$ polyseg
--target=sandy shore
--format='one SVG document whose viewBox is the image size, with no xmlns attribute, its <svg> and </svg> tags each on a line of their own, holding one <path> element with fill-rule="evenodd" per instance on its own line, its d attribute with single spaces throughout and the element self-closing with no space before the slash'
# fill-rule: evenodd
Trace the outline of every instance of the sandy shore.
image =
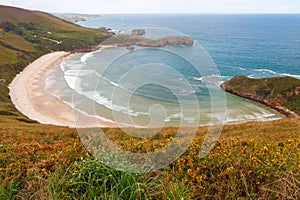
<svg viewBox="0 0 300 200">
<path fill-rule="evenodd" d="M 75 128 L 96 127 L 119 127 L 116 124 L 100 120 L 94 117 L 89 117 L 80 113 L 54 96 L 45 89 L 47 71 L 51 68 L 58 67 L 63 58 L 71 54 L 68 52 L 55 52 L 44 55 L 30 64 L 19 74 L 18 74 L 10 85 L 10 96 L 12 101 L 17 109 L 26 116 L 43 124 L 50 124 Z M 102 48 L 112 48 L 115 46 L 104 46 Z M 237 123 L 246 123 L 244 122 L 234 122 Z"/>
<path fill-rule="evenodd" d="M 10 96 L 12 101 L 17 109 L 26 116 L 43 124 L 50 124 L 62 126 L 75 127 L 114 127 L 116 125 L 106 122 L 90 117 L 81 114 L 49 93 L 45 88 L 46 72 L 52 67 L 57 67 L 64 57 L 65 57 L 71 54 L 67 52 L 55 52 L 44 55 L 30 64 L 19 74 L 18 74 L 10 85 Z"/>
</svg>

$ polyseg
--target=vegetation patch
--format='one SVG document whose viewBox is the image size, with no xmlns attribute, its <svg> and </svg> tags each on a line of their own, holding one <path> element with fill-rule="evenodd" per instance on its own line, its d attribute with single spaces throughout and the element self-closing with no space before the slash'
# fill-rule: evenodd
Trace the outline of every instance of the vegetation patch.
<svg viewBox="0 0 300 200">
<path fill-rule="evenodd" d="M 267 105 L 273 108 L 278 110 L 283 113 L 290 116 L 300 116 L 300 80 L 292 77 L 278 77 L 255 79 L 244 76 L 234 76 L 231 80 L 227 81 L 221 86 L 227 91 L 236 95 L 254 100 Z"/>
</svg>

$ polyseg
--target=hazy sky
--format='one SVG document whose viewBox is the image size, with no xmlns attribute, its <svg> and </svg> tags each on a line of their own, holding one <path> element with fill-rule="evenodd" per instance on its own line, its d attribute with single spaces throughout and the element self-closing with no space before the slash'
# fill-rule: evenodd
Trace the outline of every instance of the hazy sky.
<svg viewBox="0 0 300 200">
<path fill-rule="evenodd" d="M 105 13 L 300 13 L 300 0 L 0 0 L 0 4 L 26 8 L 28 9 L 41 10 L 49 12 L 64 12 L 87 13 L 94 13 L 98 14 Z"/>
</svg>

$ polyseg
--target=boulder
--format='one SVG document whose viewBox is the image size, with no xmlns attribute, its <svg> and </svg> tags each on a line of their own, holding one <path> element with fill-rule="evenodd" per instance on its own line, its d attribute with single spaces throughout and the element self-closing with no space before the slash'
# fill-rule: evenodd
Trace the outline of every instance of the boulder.
<svg viewBox="0 0 300 200">
<path fill-rule="evenodd" d="M 135 50 L 135 47 L 130 45 L 131 46 L 127 46 L 127 49 L 131 51 Z"/>
</svg>

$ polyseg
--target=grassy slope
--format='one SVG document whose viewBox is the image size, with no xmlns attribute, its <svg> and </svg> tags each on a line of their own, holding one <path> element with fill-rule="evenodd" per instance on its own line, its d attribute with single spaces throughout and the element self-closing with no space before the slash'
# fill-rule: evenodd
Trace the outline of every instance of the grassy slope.
<svg viewBox="0 0 300 200">
<path fill-rule="evenodd" d="M 60 19 L 49 14 L 37 11 L 31 11 L 18 8 L 4 6 L 0 5 L 0 115 L 5 112 L 5 116 L 11 116 L 19 120 L 19 117 L 24 118 L 21 114 L 16 111 L 11 102 L 8 93 L 8 85 L 19 72 L 28 64 L 40 56 L 49 52 L 59 50 L 70 51 L 77 50 L 86 50 L 91 49 L 110 36 L 109 34 L 103 33 L 96 29 L 85 28 Z M 53 41 L 57 41 L 62 42 L 59 44 Z"/>
<path fill-rule="evenodd" d="M 282 106 L 287 108 L 299 114 L 300 114 L 300 80 L 295 78 L 289 77 L 276 77 L 270 78 L 254 79 L 243 76 L 235 76 L 230 80 L 224 83 L 225 89 L 234 93 L 237 93 L 245 97 L 250 97 L 259 101 L 264 101 L 268 104 L 276 106 Z"/>
<path fill-rule="evenodd" d="M 197 156 L 207 128 L 200 128 L 198 134 L 189 150 L 175 162 L 156 173 L 137 175 L 119 172 L 108 168 L 96 162 L 86 151 L 80 142 L 75 129 L 36 124 L 3 116 L 0 119 L 0 199 L 10 199 L 15 198 L 19 195 L 26 199 L 85 199 L 99 199 L 103 198 L 118 199 L 144 199 L 148 197 L 154 199 L 188 199 L 193 198 L 226 199 L 249 198 L 276 199 L 296 199 L 300 197 L 300 148 L 299 119 L 287 119 L 275 122 L 253 123 L 226 126 L 218 143 L 209 155 L 202 159 Z M 131 138 L 117 129 L 106 129 L 107 137 L 114 141 L 123 149 L 138 152 L 150 152 L 167 145 L 177 130 L 170 128 L 166 128 L 157 136 L 159 140 Z"/>
<path fill-rule="evenodd" d="M 111 36 L 96 29 L 85 28 L 63 20 L 46 13 L 35 11 L 30 11 L 18 8 L 3 6 L 0 5 L 0 79 L 5 79 L 6 84 L 0 84 L 0 100 L 8 102 L 7 90 L 6 86 L 10 83 L 16 74 L 23 69 L 26 65 L 45 53 L 58 50 L 70 51 L 77 50 L 87 50 L 92 48 Z"/>
<path fill-rule="evenodd" d="M 9 101 L 7 85 L 17 72 L 23 69 L 25 65 L 36 57 L 42 54 L 61 47 L 39 36 L 43 36 L 68 43 L 74 48 L 81 45 L 78 41 L 78 34 L 85 42 L 81 48 L 89 47 L 96 43 L 94 38 L 104 38 L 103 34 L 91 29 L 81 28 L 43 13 L 26 11 L 19 9 L 4 7 L 0 6 L 0 21 L 9 21 L 21 28 L 23 35 L 16 34 L 19 30 L 5 32 L 1 31 L 0 42 L 1 53 L 8 57 L 1 55 L 1 59 L 5 59 L 8 64 L 1 63 L 0 78 L 5 78 L 7 82 L 1 82 L 0 101 L 0 199 L 42 199 L 95 199 L 99 198 L 122 199 L 145 199 L 146 197 L 156 199 L 182 199 L 195 198 L 224 199 L 228 198 L 235 199 L 239 197 L 271 199 L 279 198 L 286 199 L 299 198 L 300 150 L 299 121 L 295 119 L 287 119 L 277 122 L 255 123 L 228 126 L 224 128 L 220 141 L 209 156 L 203 159 L 197 158 L 197 154 L 207 128 L 200 128 L 198 136 L 189 150 L 177 161 L 170 166 L 156 173 L 141 175 L 133 175 L 109 169 L 94 161 L 85 150 L 81 144 L 75 129 L 38 124 L 21 115 Z M 150 142 L 133 138 L 133 142 L 118 129 L 106 129 L 109 137 L 124 148 L 142 152 L 152 151 L 167 144 L 176 131 L 175 129 L 166 129 L 162 131 L 159 141 Z M 32 23 L 39 30 L 27 30 L 23 22 Z M 40 41 L 36 43 L 30 39 L 36 39 Z M 47 31 L 53 32 L 50 36 Z M 36 33 L 37 38 L 33 37 Z"/>
</svg>

